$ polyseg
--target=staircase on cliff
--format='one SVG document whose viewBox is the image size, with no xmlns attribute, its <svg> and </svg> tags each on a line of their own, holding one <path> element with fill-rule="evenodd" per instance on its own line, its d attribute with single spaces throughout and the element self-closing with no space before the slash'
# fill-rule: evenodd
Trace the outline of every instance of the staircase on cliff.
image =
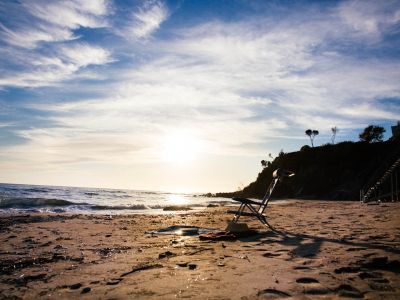
<svg viewBox="0 0 400 300">
<path fill-rule="evenodd" d="M 400 150 L 398 146 L 393 153 L 386 158 L 386 164 L 382 165 L 383 166 L 374 173 L 379 176 L 373 176 L 371 180 L 360 190 L 360 201 L 365 202 L 363 203 L 374 201 L 392 201 L 392 202 L 400 200 Z"/>
</svg>

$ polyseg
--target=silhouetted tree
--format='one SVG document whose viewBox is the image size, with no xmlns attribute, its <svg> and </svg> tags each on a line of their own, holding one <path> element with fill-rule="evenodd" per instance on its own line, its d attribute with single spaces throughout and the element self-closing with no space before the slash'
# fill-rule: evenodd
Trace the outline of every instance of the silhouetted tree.
<svg viewBox="0 0 400 300">
<path fill-rule="evenodd" d="M 313 141 L 315 137 L 316 136 L 320 133 L 318 132 L 320 131 L 316 130 L 307 129 L 305 132 L 306 135 L 309 136 L 311 142 L 311 146 L 314 147 L 313 142 Z"/>
<path fill-rule="evenodd" d="M 365 128 L 363 132 L 359 134 L 359 136 L 360 140 L 368 143 L 377 142 L 382 142 L 383 140 L 383 135 L 385 131 L 385 130 L 383 127 L 379 126 L 369 125 L 369 126 Z"/>
<path fill-rule="evenodd" d="M 270 166 L 271 164 L 271 162 L 266 160 L 262 160 L 261 163 L 262 167 L 265 168 Z"/>
<path fill-rule="evenodd" d="M 332 134 L 332 138 L 331 140 L 333 145 L 335 143 L 335 139 L 336 135 L 339 130 L 336 126 L 331 128 Z"/>
</svg>

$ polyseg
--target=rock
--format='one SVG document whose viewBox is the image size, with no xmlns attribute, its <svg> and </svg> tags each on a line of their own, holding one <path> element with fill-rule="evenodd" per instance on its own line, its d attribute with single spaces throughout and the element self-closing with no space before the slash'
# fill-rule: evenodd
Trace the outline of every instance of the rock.
<svg viewBox="0 0 400 300">
<path fill-rule="evenodd" d="M 188 268 L 191 270 L 193 270 L 197 268 L 197 265 L 193 263 L 189 263 L 191 264 L 188 264 Z"/>
</svg>

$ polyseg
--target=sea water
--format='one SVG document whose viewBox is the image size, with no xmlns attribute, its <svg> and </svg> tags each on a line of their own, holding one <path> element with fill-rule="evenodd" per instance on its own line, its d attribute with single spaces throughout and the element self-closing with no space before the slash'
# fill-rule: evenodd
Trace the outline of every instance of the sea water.
<svg viewBox="0 0 400 300">
<path fill-rule="evenodd" d="M 198 194 L 178 193 L 172 193 L 156 191 L 149 191 L 118 189 L 94 188 L 54 186 L 15 184 L 4 184 L 0 183 L 0 213 L 36 212 L 75 213 L 91 213 L 114 214 L 141 213 L 159 214 L 164 212 L 163 208 L 176 205 L 188 206 L 194 209 L 200 209 L 211 204 L 228 204 L 232 203 L 226 198 L 210 198 Z"/>
</svg>

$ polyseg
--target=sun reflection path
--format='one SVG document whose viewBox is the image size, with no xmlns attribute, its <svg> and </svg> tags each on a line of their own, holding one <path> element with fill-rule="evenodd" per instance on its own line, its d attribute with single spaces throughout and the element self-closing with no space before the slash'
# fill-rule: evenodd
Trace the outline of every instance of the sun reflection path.
<svg viewBox="0 0 400 300">
<path fill-rule="evenodd" d="M 182 205 L 187 204 L 189 203 L 188 199 L 181 195 L 173 194 L 169 195 L 168 194 L 167 201 L 170 203 L 174 205 Z"/>
</svg>

